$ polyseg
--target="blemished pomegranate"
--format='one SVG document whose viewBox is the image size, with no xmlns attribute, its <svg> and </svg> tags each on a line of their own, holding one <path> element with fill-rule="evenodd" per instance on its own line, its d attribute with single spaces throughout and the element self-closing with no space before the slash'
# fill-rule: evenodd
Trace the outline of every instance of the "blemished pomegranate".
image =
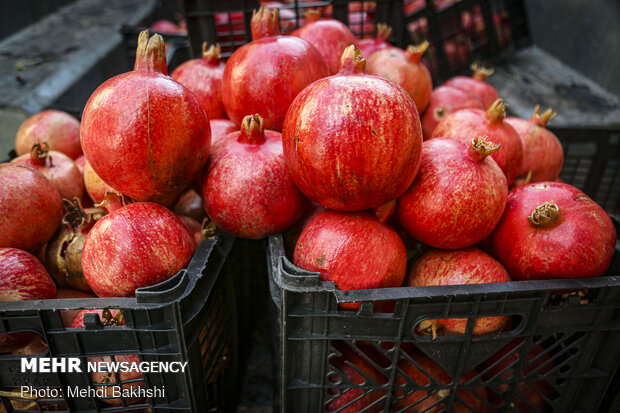
<svg viewBox="0 0 620 413">
<path fill-rule="evenodd" d="M 389 48 L 393 47 L 389 42 L 392 32 L 392 28 L 384 23 L 378 23 L 376 27 L 376 38 L 372 39 L 364 39 L 358 40 L 358 46 L 361 51 L 363 56 L 367 59 L 371 56 L 376 52 L 380 50 Z"/>
<path fill-rule="evenodd" d="M 459 110 L 468 108 L 484 110 L 484 108 L 478 97 L 472 94 L 463 91 L 459 89 L 448 86 L 440 86 L 431 92 L 429 105 L 422 118 L 422 125 L 424 140 L 429 140 L 436 126 L 448 115 Z"/>
<path fill-rule="evenodd" d="M 522 141 L 523 147 L 523 159 L 517 177 L 527 177 L 531 172 L 530 182 L 553 181 L 559 177 L 563 165 L 564 157 L 562 146 L 558 138 L 550 131 L 546 127 L 547 122 L 558 114 L 549 109 L 540 114 L 540 108 L 538 105 L 529 121 L 520 118 L 512 117 L 506 117 L 505 122 L 511 125 L 518 133 Z"/>
<path fill-rule="evenodd" d="M 0 248 L 0 301 L 15 301 L 39 299 L 56 299 L 57 291 L 52 279 L 41 263 L 31 253 L 15 248 Z M 0 353 L 10 352 L 26 345 L 38 336 L 35 332 L 17 332 L 6 334 L 0 334 Z"/>
<path fill-rule="evenodd" d="M 221 86 L 225 65 L 221 60 L 221 48 L 219 44 L 211 45 L 207 50 L 207 43 L 205 41 L 202 47 L 202 58 L 194 59 L 185 62 L 176 68 L 170 75 L 173 79 L 182 84 L 197 95 L 206 112 L 209 119 L 219 119 L 226 118 L 226 113 L 222 101 Z"/>
<path fill-rule="evenodd" d="M 414 100 L 420 115 L 425 112 L 429 104 L 432 87 L 432 79 L 429 70 L 419 61 L 430 45 L 426 41 L 418 45 L 411 45 L 404 51 L 395 47 L 378 51 L 371 56 L 367 58 L 367 73 L 373 75 L 388 79 L 404 88 Z"/>
<path fill-rule="evenodd" d="M 502 262 L 512 277 L 517 280 L 549 279 L 598 276 L 604 274 L 612 259 L 616 240 L 616 231 L 612 222 L 607 213 L 589 197 L 573 186 L 563 183 L 543 182 L 534 183 L 515 189 L 509 193 L 505 213 L 494 233 L 492 239 L 494 255 Z"/>
<path fill-rule="evenodd" d="M 58 288 L 56 298 L 61 299 L 70 299 L 93 298 L 97 297 L 91 292 L 82 291 L 68 288 Z M 82 310 L 61 310 L 61 315 L 64 327 L 71 327 L 75 318 Z"/>
<path fill-rule="evenodd" d="M 329 69 L 329 74 L 336 74 L 340 68 L 340 59 L 345 48 L 352 44 L 356 44 L 357 40 L 346 25 L 337 20 L 331 19 L 326 19 L 320 20 L 321 12 L 310 8 L 306 13 L 306 25 L 294 31 L 292 35 L 302 38 L 315 47 L 321 54 Z"/>
<path fill-rule="evenodd" d="M 186 216 L 192 218 L 200 223 L 206 216 L 204 207 L 201 196 L 195 190 L 191 189 L 181 196 L 177 201 L 174 208 L 174 212 L 178 215 L 182 216 Z"/>
<path fill-rule="evenodd" d="M 468 248 L 454 251 L 433 250 L 423 255 L 414 265 L 409 275 L 409 286 L 421 287 L 426 286 L 480 284 L 485 283 L 508 282 L 512 280 L 503 266 L 491 256 L 475 248 Z M 468 319 L 458 318 L 427 320 L 419 323 L 423 333 L 435 336 L 437 333 L 450 335 L 457 334 L 465 334 Z M 501 330 L 508 320 L 508 316 L 476 317 L 473 328 L 473 334 L 483 334 Z"/>
<path fill-rule="evenodd" d="M 469 93 L 476 95 L 486 109 L 490 108 L 499 97 L 497 92 L 494 87 L 484 81 L 485 78 L 491 75 L 495 71 L 474 64 L 471 68 L 474 72 L 472 77 L 460 76 L 453 77 L 444 83 L 445 86 L 451 86 Z"/>
<path fill-rule="evenodd" d="M 249 115 L 244 118 L 240 131 L 232 133 L 225 138 L 225 142 L 215 148 L 211 156 L 201 192 L 207 215 L 222 229 L 236 236 L 255 239 L 259 239 L 284 230 L 293 224 L 301 216 L 307 201 L 295 186 L 286 167 L 282 150 L 282 138 L 279 132 L 264 130 L 263 120 L 260 115 Z"/>
<path fill-rule="evenodd" d="M 12 247 L 32 251 L 36 250 L 49 240 L 56 230 L 63 214 L 61 197 L 52 183 L 39 172 L 30 167 L 18 164 L 5 163 L 0 165 L 0 227 L 0 247 Z"/>
<path fill-rule="evenodd" d="M 440 137 L 457 139 L 470 142 L 472 136 L 481 136 L 490 142 L 501 145 L 502 150 L 495 152 L 492 156 L 506 176 L 507 184 L 511 185 L 518 173 L 523 157 L 523 145 L 521 139 L 515 129 L 504 121 L 505 115 L 505 105 L 502 100 L 498 99 L 486 112 L 478 109 L 463 109 L 449 115 L 437 125 L 430 138 Z"/>
<path fill-rule="evenodd" d="M 84 319 L 86 314 L 91 313 L 97 314 L 103 326 L 120 326 L 125 324 L 122 311 L 114 309 L 110 310 L 106 309 L 96 309 L 92 310 L 83 310 L 73 319 L 72 328 L 79 328 L 84 327 Z M 118 377 L 123 384 L 121 386 L 124 391 L 128 391 L 132 390 L 138 393 L 145 385 L 144 381 L 125 382 L 131 380 L 135 380 L 143 378 L 142 372 L 136 371 L 130 371 L 128 372 L 118 371 Z M 88 363 L 109 363 L 113 362 L 122 363 L 140 363 L 140 357 L 136 354 L 123 355 L 91 357 L 86 358 Z M 114 372 L 97 372 L 90 373 L 93 384 L 112 384 L 116 383 L 117 379 Z M 97 388 L 102 390 L 104 395 L 101 400 L 113 406 L 119 406 L 123 404 L 122 398 L 114 398 L 113 386 L 97 386 Z M 144 398 L 136 397 L 128 397 L 123 399 L 129 405 L 141 402 Z"/>
<path fill-rule="evenodd" d="M 266 6 L 262 6 L 252 19 L 252 37 L 253 41 L 237 49 L 229 59 L 225 68 L 222 89 L 223 102 L 229 117 L 239 127 L 244 117 L 249 114 L 259 114 L 263 117 L 265 129 L 281 131 L 286 112 L 291 103 L 301 90 L 314 81 L 329 75 L 329 69 L 319 51 L 305 40 L 297 37 L 280 35 L 278 24 L 278 9 L 270 11 Z"/>
<path fill-rule="evenodd" d="M 398 234 L 389 226 L 381 222 L 373 215 L 367 212 L 349 213 L 327 210 L 315 216 L 302 232 L 297 242 L 294 255 L 294 264 L 305 270 L 319 272 L 323 281 L 333 281 L 341 291 L 349 290 L 398 287 L 402 285 L 406 271 L 406 250 Z M 344 303 L 339 305 L 345 309 L 359 309 L 359 303 Z"/>
<path fill-rule="evenodd" d="M 152 285 L 165 281 L 185 267 L 193 255 L 194 247 L 192 239 L 180 220 L 173 212 L 158 204 L 147 202 L 137 202 L 121 208 L 99 219 L 88 233 L 82 254 L 82 267 L 85 278 L 95 294 L 101 297 L 130 297 L 135 295 L 135 289 Z"/>
<path fill-rule="evenodd" d="M 167 70 L 163 38 L 157 34 L 149 38 L 148 29 L 139 35 L 135 67 L 133 71 L 116 76 L 102 84 L 91 96 L 84 109 L 80 133 L 82 146 L 85 156 L 95 172 L 107 183 L 125 195 L 139 201 L 152 201 L 167 204 L 173 202 L 189 184 L 196 173 L 206 164 L 210 146 L 210 127 L 204 109 L 195 94 L 167 76 Z"/>
<path fill-rule="evenodd" d="M 10 162 L 29 166 L 41 172 L 52 184 L 58 191 L 61 197 L 67 199 L 72 199 L 75 197 L 82 198 L 84 190 L 84 181 L 82 175 L 72 159 L 60 152 L 51 150 L 46 142 L 36 142 L 31 149 L 31 153 L 20 156 Z"/>
<path fill-rule="evenodd" d="M 413 181 L 419 167 L 422 137 L 419 116 L 413 100 L 402 88 L 387 80 L 364 73 L 366 63 L 357 47 L 351 45 L 343 52 L 341 70 L 337 75 L 317 81 L 302 91 L 292 103 L 285 120 L 283 133 L 284 153 L 288 168 L 296 184 L 308 198 L 328 208 L 347 211 L 359 211 L 376 207 L 395 199 L 402 195 Z"/>
<path fill-rule="evenodd" d="M 57 110 L 45 110 L 28 118 L 20 127 L 16 135 L 15 148 L 18 155 L 30 154 L 33 145 L 36 143 L 47 142 L 51 150 L 61 152 L 70 158 L 75 159 L 82 155 L 82 151 L 80 143 L 80 125 L 79 121 L 69 114 L 65 112 Z"/>
<path fill-rule="evenodd" d="M 211 119 L 210 124 L 212 135 L 212 147 L 214 147 L 222 138 L 231 133 L 239 130 L 235 123 L 227 119 Z"/>
<path fill-rule="evenodd" d="M 476 136 L 469 144 L 458 140 L 446 138 L 437 138 L 424 142 L 420 170 L 414 182 L 407 192 L 400 198 L 398 206 L 398 218 L 400 223 L 415 238 L 433 247 L 445 249 L 458 249 L 473 245 L 489 236 L 500 221 L 505 207 L 508 190 L 505 176 L 495 161 L 489 155 L 503 148 Z"/>
</svg>

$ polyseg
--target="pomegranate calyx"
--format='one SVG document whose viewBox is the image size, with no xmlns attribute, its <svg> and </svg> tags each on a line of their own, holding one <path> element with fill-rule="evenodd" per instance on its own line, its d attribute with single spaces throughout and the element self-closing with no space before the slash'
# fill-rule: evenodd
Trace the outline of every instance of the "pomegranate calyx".
<svg viewBox="0 0 620 413">
<path fill-rule="evenodd" d="M 116 316 L 112 316 L 112 314 L 110 310 L 105 308 L 102 312 L 101 321 L 104 327 L 105 326 L 118 326 L 123 325 L 123 321 L 124 323 L 122 312 L 119 312 Z"/>
<path fill-rule="evenodd" d="M 376 39 L 378 40 L 382 40 L 386 42 L 388 42 L 391 36 L 392 32 L 392 28 L 386 24 L 384 23 L 378 23 L 376 27 Z"/>
<path fill-rule="evenodd" d="M 117 209 L 121 208 L 133 202 L 130 198 L 126 196 L 115 191 L 106 190 L 103 201 L 93 206 L 104 209 L 110 213 Z"/>
<path fill-rule="evenodd" d="M 237 140 L 241 143 L 250 144 L 262 144 L 265 140 L 263 124 L 264 122 L 262 117 L 258 114 L 245 116 L 241 123 L 240 134 Z"/>
<path fill-rule="evenodd" d="M 434 341 L 437 337 L 437 329 L 436 322 L 433 320 L 425 320 L 420 322 L 417 328 L 418 331 L 423 335 L 427 336 L 431 336 Z"/>
<path fill-rule="evenodd" d="M 207 48 L 207 42 L 203 42 L 202 47 L 202 57 L 207 63 L 216 65 L 219 64 L 221 57 L 221 47 L 219 43 L 213 44 Z"/>
<path fill-rule="evenodd" d="M 32 146 L 30 154 L 30 158 L 32 162 L 38 164 L 43 165 L 49 157 L 50 161 L 52 157 L 48 154 L 50 149 L 48 143 L 44 141 L 45 142 L 35 142 Z"/>
<path fill-rule="evenodd" d="M 321 16 L 321 14 L 320 10 L 316 9 L 308 9 L 305 14 L 306 25 L 320 20 Z"/>
<path fill-rule="evenodd" d="M 442 106 L 438 106 L 435 110 L 435 118 L 438 119 L 443 119 L 447 114 L 447 110 Z"/>
<path fill-rule="evenodd" d="M 530 119 L 530 122 L 539 126 L 546 128 L 547 123 L 551 120 L 557 116 L 557 112 L 555 112 L 550 108 L 541 113 L 540 110 L 540 105 L 537 105 L 535 109 L 534 113 Z"/>
<path fill-rule="evenodd" d="M 493 103 L 485 113 L 484 116 L 490 123 L 498 124 L 502 123 L 506 115 L 506 105 L 502 99 L 496 99 Z"/>
<path fill-rule="evenodd" d="M 488 156 L 496 152 L 501 148 L 501 144 L 496 144 L 484 137 L 479 136 L 473 139 L 469 148 L 468 149 L 468 154 L 473 161 L 477 162 L 481 162 Z"/>
<path fill-rule="evenodd" d="M 137 71 L 158 72 L 167 75 L 168 73 L 165 52 L 165 45 L 162 35 L 156 34 L 149 38 L 149 32 L 147 28 L 139 34 L 134 70 Z"/>
<path fill-rule="evenodd" d="M 358 74 L 365 73 L 366 61 L 363 56 L 361 50 L 356 46 L 352 44 L 345 49 L 341 57 L 341 66 L 339 72 L 341 74 Z"/>
<path fill-rule="evenodd" d="M 92 216 L 86 213 L 82 206 L 79 197 L 74 197 L 72 201 L 65 198 L 62 200 L 65 213 L 62 218 L 62 223 L 68 227 L 72 232 L 77 233 L 81 232 L 81 229 L 87 226 L 91 222 Z"/>
<path fill-rule="evenodd" d="M 261 38 L 276 36 L 280 34 L 280 31 L 278 21 L 278 8 L 271 10 L 264 5 L 259 8 L 259 11 L 254 10 L 251 22 L 251 26 L 252 40 L 257 40 Z"/>
<path fill-rule="evenodd" d="M 540 205 L 536 208 L 534 210 L 528 218 L 528 219 L 534 226 L 541 227 L 547 227 L 552 225 L 556 223 L 560 217 L 560 211 L 558 205 L 552 201 L 550 202 L 546 202 Z"/>
<path fill-rule="evenodd" d="M 473 72 L 473 73 L 472 77 L 477 80 L 483 81 L 488 77 L 494 73 L 494 69 L 492 68 L 487 68 L 478 64 L 479 63 L 472 63 L 471 67 L 470 68 Z"/>
<path fill-rule="evenodd" d="M 215 223 L 208 218 L 204 218 L 202 222 L 201 227 L 200 233 L 201 239 L 211 239 L 215 237 L 216 235 L 217 227 Z"/>
<path fill-rule="evenodd" d="M 418 63 L 423 55 L 427 50 L 429 46 L 429 41 L 425 41 L 417 45 L 409 45 L 406 50 L 405 54 L 408 61 Z"/>
</svg>

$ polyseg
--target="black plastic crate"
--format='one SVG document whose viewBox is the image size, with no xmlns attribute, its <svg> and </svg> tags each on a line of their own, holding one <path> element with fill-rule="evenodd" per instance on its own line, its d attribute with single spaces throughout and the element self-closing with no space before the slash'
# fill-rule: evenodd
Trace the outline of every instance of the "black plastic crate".
<svg viewBox="0 0 620 413">
<path fill-rule="evenodd" d="M 234 240 L 227 235 L 202 242 L 187 267 L 165 282 L 146 288 L 137 289 L 135 298 L 110 298 L 5 302 L 0 304 L 0 333 L 28 330 L 39 333 L 50 347 L 43 357 L 80 357 L 83 373 L 21 373 L 20 368 L 22 356 L 9 354 L 0 355 L 0 405 L 7 411 L 45 411 L 54 403 L 56 411 L 81 412 L 132 411 L 136 409 L 150 409 L 155 412 L 224 412 L 233 410 L 237 362 L 237 338 L 235 302 L 231 274 L 222 270 Z M 150 389 L 157 387 L 165 389 L 165 394 L 147 398 L 143 404 L 114 407 L 95 397 L 83 398 L 59 397 L 55 399 L 24 400 L 7 393 L 23 385 L 32 385 L 40 388 L 95 387 L 85 367 L 87 357 L 138 354 L 140 361 L 189 362 L 185 373 L 143 373 L 145 388 Z M 121 309 L 125 322 L 124 326 L 103 327 L 97 315 L 85 316 L 85 328 L 64 328 L 61 314 L 62 310 L 91 309 Z M 116 375 L 116 385 L 130 384 L 131 380 L 123 381 Z"/>
</svg>

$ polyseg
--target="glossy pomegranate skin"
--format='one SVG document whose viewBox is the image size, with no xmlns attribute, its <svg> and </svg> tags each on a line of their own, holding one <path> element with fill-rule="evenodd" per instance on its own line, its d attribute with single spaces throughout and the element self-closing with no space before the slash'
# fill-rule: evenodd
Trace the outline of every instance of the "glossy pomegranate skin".
<svg viewBox="0 0 620 413">
<path fill-rule="evenodd" d="M 185 86 L 197 95 L 206 112 L 208 119 L 217 119 L 226 118 L 226 113 L 222 102 L 221 87 L 225 64 L 220 61 L 220 49 L 219 45 L 213 46 L 207 50 L 205 42 L 203 45 L 203 54 L 201 58 L 189 60 L 180 65 L 172 72 L 170 77 Z"/>
<path fill-rule="evenodd" d="M 68 288 L 58 288 L 57 299 L 70 299 L 93 298 L 97 297 L 91 292 L 82 291 Z M 71 327 L 74 321 L 78 314 L 84 310 L 61 310 L 61 315 L 64 327 Z"/>
<path fill-rule="evenodd" d="M 157 34 L 148 40 L 148 30 L 140 34 L 135 70 L 115 77 L 102 84 L 91 96 L 84 110 L 80 132 L 82 146 L 85 156 L 95 172 L 107 183 L 122 193 L 136 200 L 157 202 L 167 204 L 174 201 L 191 181 L 192 177 L 206 164 L 210 146 L 210 127 L 204 109 L 193 92 L 168 77 L 162 37 Z"/>
<path fill-rule="evenodd" d="M 357 44 L 361 51 L 364 58 L 368 59 L 377 51 L 393 47 L 389 42 L 392 31 L 391 27 L 384 25 L 386 24 L 379 23 L 377 26 L 377 31 L 376 38 L 372 39 L 364 39 L 358 40 Z"/>
<path fill-rule="evenodd" d="M 405 91 L 390 81 L 374 76 L 364 74 L 364 61 L 356 48 L 352 46 L 343 53 L 343 65 L 339 74 L 313 83 L 299 94 L 289 109 L 285 121 L 283 134 L 284 152 L 288 168 L 296 184 L 308 198 L 328 208 L 346 211 L 358 211 L 377 207 L 401 196 L 413 181 L 419 167 L 422 137 L 420 122 L 415 103 Z"/>
<path fill-rule="evenodd" d="M 508 190 L 505 176 L 494 160 L 490 157 L 470 153 L 473 143 L 468 145 L 458 140 L 445 138 L 437 138 L 424 142 L 420 171 L 411 187 L 399 200 L 397 216 L 400 222 L 413 237 L 433 247 L 445 249 L 458 249 L 473 245 L 490 235 L 499 222 L 505 207 Z"/>
<path fill-rule="evenodd" d="M 517 280 L 549 279 L 598 276 L 604 274 L 612 259 L 616 240 L 616 231 L 607 213 L 597 204 L 577 188 L 563 183 L 544 182 L 530 184 L 511 191 L 508 197 L 505 213 L 494 233 L 492 239 L 494 255 L 502 262 L 512 277 Z M 533 211 L 546 202 L 554 202 L 559 209 L 559 218 L 549 226 L 537 226 L 528 220 Z"/>
<path fill-rule="evenodd" d="M 523 159 L 517 176 L 527 176 L 530 171 L 532 172 L 530 182 L 553 181 L 559 177 L 564 161 L 564 155 L 561 143 L 558 138 L 541 123 L 540 118 L 536 118 L 536 114 L 528 121 L 520 118 L 512 117 L 506 118 L 505 122 L 511 125 L 517 132 L 522 140 L 523 148 Z"/>
<path fill-rule="evenodd" d="M 482 80 L 464 76 L 457 76 L 450 79 L 444 83 L 444 86 L 450 86 L 472 94 L 478 97 L 482 103 L 485 109 L 487 109 L 500 97 L 494 87 Z"/>
<path fill-rule="evenodd" d="M 34 143 L 39 142 L 47 142 L 51 150 L 58 151 L 73 159 L 75 159 L 82 155 L 82 150 L 80 144 L 80 122 L 68 113 L 57 110 L 45 110 L 28 118 L 20 127 L 16 136 L 15 148 L 18 155 L 29 154 Z"/>
<path fill-rule="evenodd" d="M 497 261 L 489 255 L 475 248 L 468 248 L 455 251 L 434 250 L 426 253 L 415 263 L 409 275 L 409 286 L 419 287 L 424 286 L 477 284 L 501 282 L 510 282 L 511 278 L 505 268 Z M 475 320 L 473 334 L 484 334 L 500 330 L 505 324 L 508 319 L 506 316 L 496 316 L 494 317 L 480 317 Z M 465 334 L 467 323 L 467 319 L 452 318 L 435 320 L 436 328 L 450 334 Z"/>
<path fill-rule="evenodd" d="M 84 191 L 84 182 L 83 177 L 75 163 L 72 159 L 60 152 L 50 150 L 43 159 L 33 159 L 31 154 L 25 154 L 14 159 L 10 162 L 28 166 L 41 172 L 52 184 L 59 192 L 61 198 L 72 199 L 76 197 L 81 199 Z"/>
<path fill-rule="evenodd" d="M 201 191 L 203 201 L 207 214 L 219 227 L 236 236 L 254 239 L 259 239 L 284 230 L 293 224 L 302 214 L 306 204 L 305 198 L 295 186 L 287 169 L 282 151 L 282 138 L 280 133 L 262 129 L 255 120 L 252 126 L 248 122 L 247 128 L 260 128 L 256 136 L 249 137 L 245 121 L 241 131 L 232 133 L 226 137 L 224 142 L 215 148 L 211 156 Z"/>
<path fill-rule="evenodd" d="M 368 74 L 375 75 L 389 80 L 401 86 L 407 91 L 414 101 L 420 115 L 425 112 L 429 104 L 432 87 L 432 79 L 429 71 L 420 61 L 421 56 L 427 50 L 428 42 L 425 45 L 418 48 L 411 46 L 406 50 L 395 48 L 384 49 L 376 52 L 368 58 L 367 69 Z"/>
<path fill-rule="evenodd" d="M 306 18 L 307 24 L 293 32 L 292 35 L 302 38 L 315 47 L 320 53 L 328 67 L 330 75 L 336 74 L 340 68 L 340 59 L 345 48 L 352 44 L 356 44 L 357 40 L 346 25 L 337 20 L 331 19 L 317 20 L 320 16 L 315 16 L 309 21 L 310 15 L 306 14 Z"/>
<path fill-rule="evenodd" d="M 187 265 L 194 252 L 193 240 L 179 219 L 173 212 L 158 204 L 145 202 L 139 202 L 125 206 L 101 218 L 89 232 L 83 249 L 82 266 L 85 278 L 95 294 L 101 297 L 130 297 L 135 295 L 135 289 L 152 285 L 165 281 Z"/>
<path fill-rule="evenodd" d="M 238 126 L 247 114 L 258 114 L 263 117 L 265 129 L 281 131 L 284 118 L 287 110 L 294 98 L 308 85 L 314 81 L 329 75 L 329 70 L 319 51 L 303 39 L 292 36 L 280 36 L 276 24 L 268 27 L 271 13 L 263 7 L 253 18 L 252 41 L 237 49 L 229 59 L 225 68 L 222 89 L 223 102 L 229 118 Z"/>
<path fill-rule="evenodd" d="M 0 215 L 0 247 L 11 247 L 34 251 L 51 238 L 60 222 L 63 214 L 61 197 L 50 181 L 39 172 L 29 167 L 17 164 L 6 164 L 0 164 Z"/>
<path fill-rule="evenodd" d="M 440 86 L 431 92 L 429 105 L 422 118 L 422 125 L 424 140 L 429 140 L 436 126 L 448 115 L 459 110 L 468 108 L 484 110 L 484 108 L 478 97 L 474 95 L 464 92 L 459 89 L 447 86 Z"/>
<path fill-rule="evenodd" d="M 0 248 L 0 302 L 7 301 L 35 300 L 56 298 L 57 292 L 54 282 L 41 263 L 31 253 L 15 248 Z M 18 332 L 0 335 L 0 353 L 10 352 L 26 345 L 38 336 L 34 332 Z"/>
<path fill-rule="evenodd" d="M 402 285 L 406 271 L 406 250 L 398 234 L 389 226 L 381 222 L 373 215 L 367 212 L 349 213 L 327 210 L 315 216 L 302 232 L 297 242 L 294 255 L 294 264 L 308 271 L 320 272 L 322 281 L 333 281 L 341 291 L 349 290 L 398 287 Z M 346 309 L 356 309 L 360 305 L 355 303 L 345 303 L 340 306 Z"/>
<path fill-rule="evenodd" d="M 503 121 L 504 115 L 500 115 L 500 109 L 491 107 L 486 112 L 478 109 L 463 109 L 448 115 L 443 121 L 438 124 L 432 134 L 431 138 L 441 137 L 458 139 L 469 142 L 473 136 L 481 136 L 494 143 L 501 145 L 501 150 L 492 155 L 506 176 L 508 185 L 512 184 L 518 173 L 523 157 L 523 145 L 517 132 L 510 125 Z"/>
<path fill-rule="evenodd" d="M 212 135 L 212 146 L 214 147 L 220 140 L 226 136 L 231 133 L 239 130 L 239 127 L 236 126 L 235 123 L 227 119 L 211 119 L 210 124 Z"/>
</svg>

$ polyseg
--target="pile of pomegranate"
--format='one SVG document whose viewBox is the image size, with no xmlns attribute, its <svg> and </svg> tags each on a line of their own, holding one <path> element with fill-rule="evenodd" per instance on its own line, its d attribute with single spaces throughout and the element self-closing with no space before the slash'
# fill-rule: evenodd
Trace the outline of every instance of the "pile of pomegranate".
<svg viewBox="0 0 620 413">
<path fill-rule="evenodd" d="M 48 109 L 24 121 L 14 143 L 20 156 L 0 168 L 0 301 L 84 297 L 133 297 L 136 289 L 164 282 L 186 266 L 200 242 L 214 227 L 239 237 L 258 239 L 282 232 L 292 246 L 294 263 L 302 269 L 315 271 L 342 290 L 436 286 L 600 276 L 606 272 L 614 252 L 616 232 L 608 214 L 582 191 L 558 180 L 564 157 L 559 139 L 545 126 L 556 114 L 536 108 L 531 120 L 506 117 L 505 103 L 484 79 L 490 72 L 477 67 L 473 77 L 456 77 L 435 88 L 423 58 L 428 42 L 402 50 L 389 44 L 391 29 L 380 25 L 376 39 L 356 39 L 346 25 L 313 12 L 306 14 L 305 25 L 288 36 L 280 34 L 277 10 L 262 6 L 251 19 L 252 41 L 235 51 L 226 63 L 221 58 L 219 45 L 204 46 L 202 57 L 185 63 L 168 76 L 163 37 L 140 33 L 134 70 L 111 78 L 96 89 L 86 104 L 81 122 L 62 112 Z M 510 320 L 505 316 L 462 319 L 424 320 L 418 332 L 427 335 L 486 334 L 502 330 Z M 0 353 L 36 347 L 33 333 L 0 334 Z M 341 370 L 354 383 L 360 382 L 360 370 L 373 377 L 375 368 L 356 354 L 344 349 L 341 357 L 361 366 L 359 372 L 348 365 Z M 123 325 L 120 311 L 93 310 L 105 325 Z M 84 313 L 63 313 L 66 327 L 82 328 Z M 402 365 L 401 370 L 414 379 L 421 374 L 414 365 Z M 353 403 L 356 409 L 374 403 L 381 393 Z M 393 302 L 376 303 L 375 311 L 393 312 Z M 334 409 L 349 403 L 353 393 L 329 406 Z M 415 392 L 400 401 L 409 403 L 425 396 Z M 359 309 L 359 303 L 341 304 L 343 312 Z M 411 355 L 421 365 L 431 363 L 422 356 Z M 108 404 L 119 405 L 119 399 L 104 399 Z M 156 30 L 172 30 L 161 23 Z"/>
</svg>

